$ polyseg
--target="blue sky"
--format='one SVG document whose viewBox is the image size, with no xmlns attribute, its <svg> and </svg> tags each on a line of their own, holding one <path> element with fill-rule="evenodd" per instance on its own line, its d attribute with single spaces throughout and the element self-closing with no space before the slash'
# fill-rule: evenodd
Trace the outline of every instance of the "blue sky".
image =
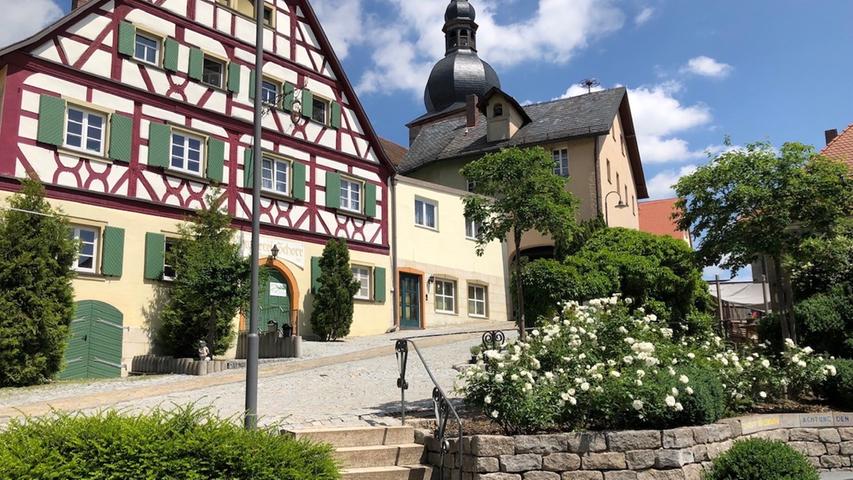
<svg viewBox="0 0 853 480">
<path fill-rule="evenodd" d="M 704 151 L 718 151 L 726 134 L 736 145 L 763 139 L 773 142 L 796 141 L 823 146 L 823 130 L 853 124 L 853 64 L 851 60 L 853 3 L 845 0 L 792 1 L 562 0 L 471 0 L 478 12 L 480 56 L 496 68 L 505 90 L 523 102 L 543 101 L 579 92 L 575 83 L 586 77 L 596 77 L 604 86 L 627 85 L 650 193 L 659 198 L 671 195 L 670 185 L 679 177 L 707 160 Z M 314 5 L 378 133 L 405 145 L 408 138 L 404 124 L 423 113 L 422 91 L 430 68 L 443 54 L 442 23 L 447 0 L 312 0 Z M 24 36 L 70 8 L 70 0 L 3 0 L 10 28 L 0 35 L 0 45 Z"/>
</svg>

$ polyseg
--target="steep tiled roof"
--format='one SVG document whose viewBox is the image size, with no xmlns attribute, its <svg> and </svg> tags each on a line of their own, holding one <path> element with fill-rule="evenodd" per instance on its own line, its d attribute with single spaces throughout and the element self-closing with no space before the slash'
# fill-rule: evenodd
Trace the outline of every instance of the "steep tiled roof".
<svg viewBox="0 0 853 480">
<path fill-rule="evenodd" d="M 849 165 L 853 170 L 853 124 L 851 124 L 842 132 L 837 136 L 823 149 L 821 153 L 828 157 L 843 161 Z"/>
<path fill-rule="evenodd" d="M 688 238 L 687 233 L 678 228 L 672 216 L 677 210 L 676 202 L 678 198 L 669 198 L 657 200 L 641 202 L 638 205 L 639 227 L 640 231 L 651 233 L 657 235 L 668 236 L 680 240 L 684 240 Z"/>
<path fill-rule="evenodd" d="M 419 132 L 399 168 L 400 173 L 405 174 L 433 162 L 460 157 L 475 156 L 513 146 L 530 146 L 564 139 L 605 134 L 609 132 L 614 119 L 621 109 L 630 118 L 630 112 L 627 102 L 627 92 L 624 86 L 553 101 L 523 106 L 524 111 L 531 121 L 525 125 L 509 140 L 493 142 L 487 142 L 487 119 L 481 113 L 476 127 L 467 128 L 465 115 L 450 116 L 424 125 Z M 647 197 L 644 176 L 637 150 L 632 156 L 632 168 L 639 190 L 639 198 Z M 632 123 L 625 125 L 628 143 L 636 144 Z"/>
<path fill-rule="evenodd" d="M 399 166 L 403 160 L 407 152 L 406 148 L 390 140 L 380 137 L 380 141 L 383 149 L 388 158 L 395 166 Z"/>
</svg>

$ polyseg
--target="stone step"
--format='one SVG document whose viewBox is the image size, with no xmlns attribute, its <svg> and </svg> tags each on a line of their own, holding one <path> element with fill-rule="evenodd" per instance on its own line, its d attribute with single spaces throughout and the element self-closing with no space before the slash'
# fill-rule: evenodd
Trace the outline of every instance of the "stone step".
<svg viewBox="0 0 853 480">
<path fill-rule="evenodd" d="M 341 470 L 341 480 L 430 480 L 432 475 L 432 468 L 427 466 L 417 465 L 409 466 L 388 466 L 382 467 L 350 468 Z"/>
<path fill-rule="evenodd" d="M 356 468 L 382 466 L 390 466 L 413 465 L 420 463 L 424 453 L 424 446 L 412 443 L 400 445 L 385 445 L 346 447 L 337 448 L 333 456 L 343 468 Z"/>
<path fill-rule="evenodd" d="M 331 444 L 334 448 L 353 447 L 361 447 L 383 445 L 405 445 L 414 443 L 414 429 L 410 426 L 385 426 L 371 427 L 344 427 L 299 429 L 282 431 L 283 434 L 302 439 L 307 439 L 314 442 Z"/>
</svg>

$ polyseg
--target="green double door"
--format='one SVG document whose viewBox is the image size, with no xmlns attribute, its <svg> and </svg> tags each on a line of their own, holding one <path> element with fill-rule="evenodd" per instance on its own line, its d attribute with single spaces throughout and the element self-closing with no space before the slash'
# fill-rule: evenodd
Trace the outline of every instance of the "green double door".
<svg viewBox="0 0 853 480">
<path fill-rule="evenodd" d="M 59 374 L 59 379 L 113 378 L 121 376 L 121 366 L 123 335 L 123 316 L 120 311 L 108 304 L 90 299 L 75 303 L 75 316 L 70 326 L 70 338 L 64 354 L 64 368 Z"/>
<path fill-rule="evenodd" d="M 267 271 L 267 282 L 260 296 L 260 310 L 261 314 L 259 327 L 261 331 L 266 331 L 271 321 L 276 323 L 276 328 L 280 329 L 286 324 L 290 324 L 291 312 L 291 291 L 289 283 L 283 274 L 275 269 L 269 268 Z"/>
<path fill-rule="evenodd" d="M 400 329 L 417 329 L 421 328 L 421 277 L 415 274 L 400 273 Z"/>
</svg>

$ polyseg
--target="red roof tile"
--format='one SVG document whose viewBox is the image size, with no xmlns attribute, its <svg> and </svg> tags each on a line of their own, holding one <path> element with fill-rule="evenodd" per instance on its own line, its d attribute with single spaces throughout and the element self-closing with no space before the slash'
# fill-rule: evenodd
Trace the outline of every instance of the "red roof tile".
<svg viewBox="0 0 853 480">
<path fill-rule="evenodd" d="M 825 156 L 845 162 L 853 169 L 853 124 L 851 124 L 828 144 L 821 152 Z"/>
<path fill-rule="evenodd" d="M 639 224 L 641 231 L 658 235 L 669 236 L 673 238 L 686 241 L 691 245 L 690 238 L 687 232 L 679 230 L 672 217 L 677 208 L 676 206 L 677 198 L 638 202 Z"/>
<path fill-rule="evenodd" d="M 406 148 L 394 142 L 384 138 L 380 137 L 381 145 L 390 161 L 396 166 L 399 166 L 405 156 L 407 152 Z"/>
</svg>

